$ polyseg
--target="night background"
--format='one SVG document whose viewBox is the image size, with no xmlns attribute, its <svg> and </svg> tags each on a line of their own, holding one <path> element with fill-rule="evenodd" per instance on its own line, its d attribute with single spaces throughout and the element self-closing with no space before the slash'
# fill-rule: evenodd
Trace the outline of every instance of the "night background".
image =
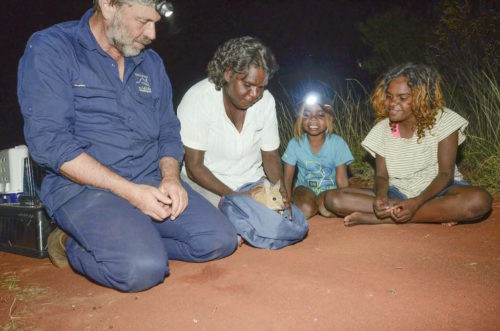
<svg viewBox="0 0 500 331">
<path fill-rule="evenodd" d="M 358 28 L 360 22 L 395 5 L 403 6 L 425 14 L 431 6 L 419 5 L 420 1 L 239 1 L 200 0 L 196 1 L 173 1 L 174 15 L 172 23 L 158 23 L 157 28 L 157 39 L 152 46 L 163 58 L 174 89 L 174 107 L 178 104 L 182 96 L 189 87 L 206 76 L 206 65 L 218 46 L 229 38 L 246 35 L 257 36 L 273 50 L 280 66 L 280 71 L 271 81 L 269 87 L 271 91 L 276 90 L 280 84 L 300 83 L 301 78 L 321 79 L 322 75 L 334 76 L 338 79 L 355 78 L 368 85 L 372 83 L 373 77 L 356 65 L 368 54 L 369 49 L 361 43 Z M 92 4 L 90 0 L 30 0 L 26 1 L 1 1 L 1 44 L 4 49 L 0 52 L 2 66 L 0 95 L 2 107 L 1 117 L 0 149 L 12 147 L 24 142 L 22 134 L 22 119 L 17 102 L 16 89 L 17 65 L 29 36 L 36 31 L 63 21 L 79 19 Z"/>
<path fill-rule="evenodd" d="M 327 1 L 323 0 L 305 1 L 290 0 L 286 1 L 228 1 L 214 0 L 174 1 L 174 14 L 172 22 L 157 24 L 157 39 L 152 46 L 163 59 L 173 86 L 175 108 L 189 87 L 206 76 L 206 65 L 217 47 L 229 38 L 246 35 L 257 36 L 272 49 L 280 66 L 280 70 L 270 82 L 269 89 L 278 100 L 308 80 L 320 80 L 335 88 L 341 88 L 346 81 L 354 80 L 370 92 L 377 76 L 391 65 L 410 60 L 424 62 L 431 56 L 435 59 L 442 55 L 431 46 L 441 48 L 444 39 L 448 51 L 452 47 L 473 48 L 474 54 L 493 52 L 493 57 L 498 60 L 498 10 L 496 1 L 448 1 L 391 0 L 385 1 L 353 0 Z M 24 143 L 22 132 L 22 119 L 16 97 L 17 66 L 29 36 L 36 31 L 67 20 L 78 20 L 93 3 L 89 0 L 38 0 L 16 1 L 1 1 L 0 7 L 1 23 L 1 76 L 0 150 Z M 452 8 L 462 8 L 462 12 L 452 12 L 451 16 L 460 19 L 457 29 L 462 30 L 469 25 L 483 22 L 485 26 L 467 30 L 469 35 L 463 36 L 447 23 L 443 26 L 443 19 Z M 441 57 L 441 64 L 450 62 Z"/>
</svg>

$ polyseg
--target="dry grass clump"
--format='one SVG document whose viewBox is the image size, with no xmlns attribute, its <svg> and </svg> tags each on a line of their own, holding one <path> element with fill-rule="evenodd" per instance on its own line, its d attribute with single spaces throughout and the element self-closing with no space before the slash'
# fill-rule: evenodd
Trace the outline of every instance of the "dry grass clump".
<svg viewBox="0 0 500 331">
<path fill-rule="evenodd" d="M 444 75 L 443 88 L 448 107 L 459 113 L 469 121 L 469 125 L 466 131 L 467 137 L 466 141 L 459 149 L 458 163 L 466 178 L 474 185 L 484 187 L 493 194 L 500 193 L 500 90 L 498 80 L 492 69 L 480 71 L 465 68 L 450 75 Z M 350 167 L 351 174 L 362 182 L 372 185 L 374 176 L 373 161 L 367 154 L 360 144 L 373 125 L 374 115 L 369 103 L 369 93 L 357 80 L 347 80 L 343 86 L 338 87 L 339 83 L 327 84 L 323 83 L 318 91 L 329 98 L 335 110 L 336 115 L 334 119 L 335 132 L 344 138 L 348 144 L 355 158 Z M 293 125 L 296 118 L 295 99 L 289 92 L 287 88 L 282 86 L 282 90 L 274 93 L 276 99 L 281 143 L 280 150 L 281 155 L 285 150 L 287 143 L 293 136 Z M 327 86 L 338 86 L 335 91 Z"/>
</svg>

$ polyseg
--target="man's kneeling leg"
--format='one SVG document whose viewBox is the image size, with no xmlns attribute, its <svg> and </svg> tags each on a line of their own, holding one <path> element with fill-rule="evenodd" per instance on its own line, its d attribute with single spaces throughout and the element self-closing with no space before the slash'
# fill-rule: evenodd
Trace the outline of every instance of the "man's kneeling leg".
<svg viewBox="0 0 500 331">
<path fill-rule="evenodd" d="M 107 191 L 91 189 L 87 189 L 57 209 L 54 215 L 57 223 L 69 236 L 66 245 L 66 252 L 71 265 L 78 272 L 105 286 L 128 292 L 145 290 L 161 282 L 168 273 L 168 258 L 162 241 L 150 217 L 145 215 L 126 201 Z"/>
<path fill-rule="evenodd" d="M 196 192 L 189 185 L 183 184 L 189 196 L 189 204 L 183 213 L 173 221 L 169 220 L 155 224 L 162 237 L 170 259 L 198 262 L 202 262 L 222 258 L 227 256 L 234 252 L 237 247 L 238 241 L 236 231 L 234 227 L 226 217 L 206 199 Z"/>
</svg>

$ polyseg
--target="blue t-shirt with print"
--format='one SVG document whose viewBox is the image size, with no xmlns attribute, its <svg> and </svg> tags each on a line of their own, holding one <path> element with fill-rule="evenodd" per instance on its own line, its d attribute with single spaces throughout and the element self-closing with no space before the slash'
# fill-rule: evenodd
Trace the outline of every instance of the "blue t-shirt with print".
<svg viewBox="0 0 500 331">
<path fill-rule="evenodd" d="M 354 159 L 350 150 L 343 138 L 335 134 L 327 134 L 324 144 L 318 153 L 314 153 L 311 148 L 306 134 L 304 134 L 299 141 L 294 138 L 289 141 L 287 148 L 281 159 L 286 163 L 298 167 L 296 187 L 301 186 L 309 188 L 317 195 L 326 190 L 337 188 L 336 177 L 336 167 L 344 164 L 349 165 Z"/>
</svg>

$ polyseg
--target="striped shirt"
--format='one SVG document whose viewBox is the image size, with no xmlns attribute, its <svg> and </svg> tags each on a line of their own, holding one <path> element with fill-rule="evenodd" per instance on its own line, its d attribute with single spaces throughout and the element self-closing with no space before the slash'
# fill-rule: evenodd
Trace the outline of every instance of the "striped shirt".
<svg viewBox="0 0 500 331">
<path fill-rule="evenodd" d="M 424 137 L 417 143 L 416 131 L 411 138 L 402 138 L 394 136 L 389 125 L 389 119 L 387 118 L 377 123 L 371 130 L 361 144 L 374 158 L 377 154 L 385 158 L 389 179 L 389 185 L 394 186 L 410 198 L 417 196 L 428 186 L 437 175 L 439 170 L 438 161 L 438 143 L 453 133 L 458 130 L 458 144 L 460 145 L 465 139 L 464 131 L 468 123 L 468 121 L 450 109 L 444 107 L 444 111 L 438 111 L 435 125 L 431 130 L 427 130 Z M 464 180 L 461 174 L 455 166 L 455 180 Z"/>
</svg>

